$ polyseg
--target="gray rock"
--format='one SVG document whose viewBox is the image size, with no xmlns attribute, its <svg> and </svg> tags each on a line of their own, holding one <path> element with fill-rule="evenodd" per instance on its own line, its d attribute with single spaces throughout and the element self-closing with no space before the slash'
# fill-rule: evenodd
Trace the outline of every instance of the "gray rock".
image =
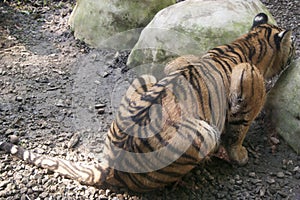
<svg viewBox="0 0 300 200">
<path fill-rule="evenodd" d="M 285 140 L 296 152 L 298 155 L 300 152 L 300 98 L 300 59 L 296 59 L 291 65 L 284 73 L 277 82 L 274 88 L 270 92 L 266 103 L 266 107 L 270 116 L 272 123 L 276 130 Z"/>
<path fill-rule="evenodd" d="M 130 0 L 115 0 L 117 1 L 103 0 L 96 1 L 90 0 L 78 0 L 69 20 L 69 24 L 74 31 L 75 37 L 94 47 L 118 48 L 119 49 L 129 48 L 133 46 L 138 38 L 141 28 L 146 26 L 156 13 L 163 8 L 175 3 L 175 0 L 150 0 L 146 1 Z"/>
<path fill-rule="evenodd" d="M 283 172 L 279 172 L 275 175 L 279 178 L 284 178 L 285 176 Z"/>
<path fill-rule="evenodd" d="M 254 16 L 260 12 L 265 12 L 269 17 L 271 23 L 275 23 L 273 18 L 263 4 L 258 0 L 247 1 L 239 0 L 191 0 L 184 1 L 168 7 L 159 12 L 142 32 L 138 41 L 128 58 L 127 66 L 134 67 L 143 66 L 142 70 L 137 69 L 138 72 L 147 73 L 152 73 L 151 66 L 156 69 L 158 63 L 163 63 L 162 66 L 168 61 L 178 56 L 190 54 L 201 55 L 211 48 L 220 45 L 230 42 L 248 31 L 251 27 Z M 158 75 L 162 70 L 160 69 Z"/>
</svg>

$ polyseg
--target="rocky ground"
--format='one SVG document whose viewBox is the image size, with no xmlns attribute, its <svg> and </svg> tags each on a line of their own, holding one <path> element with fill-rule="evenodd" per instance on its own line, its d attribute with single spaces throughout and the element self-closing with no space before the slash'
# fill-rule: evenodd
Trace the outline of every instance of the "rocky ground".
<svg viewBox="0 0 300 200">
<path fill-rule="evenodd" d="M 47 153 L 53 156 L 61 157 L 76 161 L 92 162 L 101 155 L 103 140 L 110 123 L 122 92 L 127 86 L 134 75 L 125 66 L 128 51 L 98 50 L 91 49 L 75 39 L 68 27 L 67 22 L 74 5 L 74 1 L 37 1 L 0 1 L 0 135 L 0 139 L 19 140 L 19 144 L 29 149 L 35 148 L 38 153 Z M 182 181 L 177 185 L 147 194 L 135 194 L 122 189 L 114 191 L 104 188 L 97 188 L 81 185 L 76 182 L 62 177 L 54 173 L 28 165 L 4 153 L 0 153 L 0 199 L 116 199 L 273 199 L 300 199 L 300 159 L 283 140 L 273 130 L 269 125 L 264 112 L 252 126 L 244 143 L 249 151 L 250 161 L 245 167 L 232 166 L 225 161 L 214 157 L 209 161 L 201 165 L 184 177 Z M 286 27 L 294 30 L 299 40 L 299 1 L 277 0 L 262 1 L 269 8 L 280 26 Z M 297 46 L 297 56 L 299 56 L 299 46 Z"/>
</svg>

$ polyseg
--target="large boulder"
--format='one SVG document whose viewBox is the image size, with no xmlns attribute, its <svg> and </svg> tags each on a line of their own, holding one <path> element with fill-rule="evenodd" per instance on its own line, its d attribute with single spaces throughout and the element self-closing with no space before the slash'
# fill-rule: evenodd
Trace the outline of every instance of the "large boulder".
<svg viewBox="0 0 300 200">
<path fill-rule="evenodd" d="M 109 48 L 117 48 L 121 49 L 128 48 L 132 48 L 138 38 L 140 32 L 151 20 L 158 11 L 172 4 L 176 3 L 176 0 L 149 0 L 145 1 L 135 0 L 78 0 L 69 20 L 69 23 L 74 32 L 75 37 L 86 42 L 88 44 L 94 47 Z"/>
<path fill-rule="evenodd" d="M 284 73 L 277 82 L 275 86 L 271 91 L 268 96 L 266 107 L 273 125 L 276 129 L 276 130 L 286 141 L 299 155 L 300 151 L 300 90 L 300 58 L 299 58 L 291 64 L 291 65 Z"/>
<path fill-rule="evenodd" d="M 173 5 L 166 8 L 157 13 L 153 19 L 142 32 L 138 41 L 131 53 L 128 59 L 127 65 L 131 67 L 136 67 L 145 64 L 142 71 L 145 73 L 151 73 L 151 66 L 157 69 L 157 64 L 164 63 L 173 58 L 180 55 L 190 54 L 201 55 L 209 49 L 218 45 L 228 43 L 245 33 L 248 32 L 251 27 L 254 16 L 260 12 L 266 13 L 270 17 L 270 22 L 275 24 L 275 21 L 266 8 L 259 0 L 243 1 L 245 0 L 188 0 Z"/>
</svg>

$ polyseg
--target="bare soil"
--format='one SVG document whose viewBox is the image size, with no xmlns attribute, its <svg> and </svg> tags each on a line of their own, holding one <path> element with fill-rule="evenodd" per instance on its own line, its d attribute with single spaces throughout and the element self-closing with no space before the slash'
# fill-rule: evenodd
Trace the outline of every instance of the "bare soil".
<svg viewBox="0 0 300 200">
<path fill-rule="evenodd" d="M 75 1 L 62 1 L 0 1 L 0 136 L 0 140 L 19 140 L 19 144 L 29 149 L 34 149 L 39 153 L 47 153 L 53 156 L 66 158 L 70 160 L 90 162 L 101 157 L 101 153 L 106 132 L 112 120 L 119 100 L 129 83 L 134 78 L 134 73 L 127 70 L 125 64 L 129 51 L 99 50 L 92 49 L 74 38 L 67 23 Z M 0 174 L 0 199 L 154 199 L 291 199 L 295 200 L 300 199 L 300 158 L 270 126 L 268 122 L 267 114 L 263 111 L 251 128 L 245 141 L 245 145 L 249 152 L 250 162 L 244 167 L 234 166 L 221 159 L 214 157 L 202 164 L 184 177 L 178 184 L 153 192 L 145 194 L 136 194 L 122 189 L 114 191 L 104 188 L 96 188 L 82 185 L 51 172 L 31 166 L 8 155 L 1 153 Z M 299 44 L 299 1 L 278 0 L 270 1 L 263 1 L 270 10 L 280 26 L 293 29 Z M 299 56 L 299 46 L 297 46 L 297 56 Z"/>
</svg>

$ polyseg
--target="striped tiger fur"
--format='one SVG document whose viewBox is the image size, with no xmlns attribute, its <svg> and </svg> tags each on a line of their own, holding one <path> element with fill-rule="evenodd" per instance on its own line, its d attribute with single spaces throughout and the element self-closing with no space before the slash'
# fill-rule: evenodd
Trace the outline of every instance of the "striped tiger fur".
<svg viewBox="0 0 300 200">
<path fill-rule="evenodd" d="M 30 163 L 56 172 L 86 184 L 97 186 L 106 185 L 126 187 L 134 191 L 143 192 L 163 187 L 178 180 L 196 166 L 201 160 L 215 152 L 222 145 L 226 150 L 231 161 L 241 165 L 247 164 L 248 159 L 247 150 L 242 145 L 245 136 L 251 123 L 256 117 L 262 108 L 266 97 L 265 81 L 282 72 L 290 61 L 294 54 L 294 47 L 290 31 L 268 24 L 267 14 L 261 13 L 254 18 L 251 31 L 229 44 L 210 49 L 203 57 L 191 56 L 182 56 L 169 63 L 165 68 L 166 77 L 159 81 L 149 75 L 142 76 L 133 81 L 122 100 L 119 111 L 109 130 L 105 144 L 103 161 L 96 165 L 86 165 L 36 154 L 19 146 L 4 142 L 0 145 L 2 149 Z"/>
</svg>

